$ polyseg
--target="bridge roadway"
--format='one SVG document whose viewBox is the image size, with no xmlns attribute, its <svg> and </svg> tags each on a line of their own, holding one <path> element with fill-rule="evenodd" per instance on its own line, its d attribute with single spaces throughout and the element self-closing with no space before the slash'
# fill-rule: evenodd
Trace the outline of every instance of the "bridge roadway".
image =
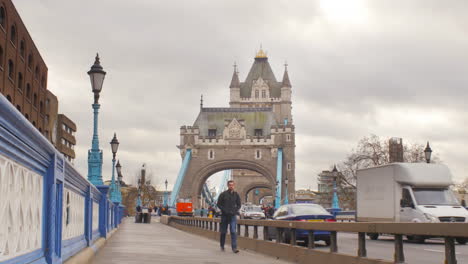
<svg viewBox="0 0 468 264">
<path fill-rule="evenodd" d="M 133 222 L 134 218 L 125 218 L 116 233 L 107 241 L 105 246 L 98 252 L 92 263 L 97 264 L 126 263 L 124 264 L 159 263 L 184 264 L 188 263 L 195 264 L 225 264 L 233 263 L 282 264 L 291 263 L 285 261 L 249 251 L 242 250 L 239 254 L 233 254 L 228 244 L 225 252 L 221 252 L 219 248 L 219 242 L 184 232 L 163 224 L 159 224 L 159 217 L 153 217 L 153 222 L 150 224 L 137 224 Z"/>
</svg>

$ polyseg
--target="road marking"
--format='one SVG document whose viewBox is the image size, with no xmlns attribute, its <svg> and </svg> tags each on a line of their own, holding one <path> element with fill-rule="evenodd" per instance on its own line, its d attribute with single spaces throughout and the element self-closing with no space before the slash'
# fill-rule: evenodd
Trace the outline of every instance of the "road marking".
<svg viewBox="0 0 468 264">
<path fill-rule="evenodd" d="M 445 253 L 445 251 L 441 250 L 428 249 L 424 249 L 422 250 L 433 252 L 441 253 Z M 458 252 L 454 253 L 458 255 L 459 253 Z"/>
</svg>

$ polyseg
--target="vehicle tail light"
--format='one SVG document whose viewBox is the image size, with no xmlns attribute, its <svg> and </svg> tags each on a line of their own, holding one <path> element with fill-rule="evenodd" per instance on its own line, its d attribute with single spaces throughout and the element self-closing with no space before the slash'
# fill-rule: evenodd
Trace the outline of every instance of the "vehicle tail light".
<svg viewBox="0 0 468 264">
<path fill-rule="evenodd" d="M 334 219 L 327 219 L 324 221 L 329 222 L 336 222 L 336 220 Z"/>
<path fill-rule="evenodd" d="M 298 220 L 297 221 L 305 222 L 307 220 L 303 219 L 300 219 Z"/>
</svg>

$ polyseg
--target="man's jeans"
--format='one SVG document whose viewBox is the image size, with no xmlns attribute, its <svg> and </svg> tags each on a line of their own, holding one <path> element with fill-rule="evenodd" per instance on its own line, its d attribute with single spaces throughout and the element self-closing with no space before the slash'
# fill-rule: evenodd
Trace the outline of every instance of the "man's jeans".
<svg viewBox="0 0 468 264">
<path fill-rule="evenodd" d="M 237 223 L 237 219 L 236 215 L 232 216 L 228 215 L 222 215 L 221 217 L 220 232 L 220 245 L 223 249 L 224 247 L 228 225 L 229 223 L 230 227 L 231 243 L 232 249 L 237 249 L 237 238 L 236 231 Z"/>
</svg>

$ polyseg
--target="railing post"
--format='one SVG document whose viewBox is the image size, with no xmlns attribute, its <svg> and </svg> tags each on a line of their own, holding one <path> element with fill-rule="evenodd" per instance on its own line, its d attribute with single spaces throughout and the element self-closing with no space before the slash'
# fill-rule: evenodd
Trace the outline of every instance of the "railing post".
<svg viewBox="0 0 468 264">
<path fill-rule="evenodd" d="M 394 259 L 395 263 L 404 263 L 405 261 L 405 259 L 403 249 L 403 236 L 400 234 L 395 234 L 394 237 L 395 244 L 395 248 Z"/>
<path fill-rule="evenodd" d="M 213 223 L 211 220 L 210 225 L 210 229 L 208 230 L 212 231 L 213 229 Z"/>
<path fill-rule="evenodd" d="M 87 186 L 87 189 L 85 199 L 85 238 L 87 242 L 87 246 L 91 246 L 92 236 L 92 220 L 93 218 L 92 213 L 93 215 L 92 207 L 91 188 L 91 186 Z"/>
<path fill-rule="evenodd" d="M 335 253 L 338 252 L 337 235 L 337 231 L 331 231 L 330 234 L 330 251 L 331 253 Z"/>
<path fill-rule="evenodd" d="M 249 226 L 247 225 L 245 225 L 244 236 L 245 237 L 249 238 L 247 237 L 249 237 Z"/>
<path fill-rule="evenodd" d="M 56 154 L 54 154 L 51 163 L 48 168 L 44 179 L 45 183 L 44 191 L 46 202 L 42 213 L 47 216 L 45 219 L 45 228 L 42 235 L 45 246 L 48 249 L 45 253 L 46 261 L 49 263 L 56 263 L 61 262 L 62 230 L 62 216 L 63 194 L 64 172 L 64 160 Z"/>
<path fill-rule="evenodd" d="M 106 238 L 107 233 L 108 219 L 108 214 L 109 210 L 108 209 L 107 194 L 109 190 L 109 186 L 105 185 L 99 185 L 101 186 L 96 186 L 101 193 L 101 198 L 99 202 L 99 228 L 100 236 L 104 238 Z"/>
<path fill-rule="evenodd" d="M 214 231 L 217 232 L 218 230 L 218 222 L 214 222 Z"/>
<path fill-rule="evenodd" d="M 313 230 L 309 230 L 308 233 L 308 248 L 311 249 L 315 248 L 315 241 L 314 232 Z"/>
<path fill-rule="evenodd" d="M 297 229 L 293 228 L 291 229 L 290 230 L 290 243 L 292 246 L 296 246 L 297 245 L 296 240 L 296 230 Z"/>
<path fill-rule="evenodd" d="M 258 239 L 258 227 L 256 224 L 254 227 L 254 232 L 253 237 L 254 239 Z"/>
<path fill-rule="evenodd" d="M 445 264 L 455 264 L 457 263 L 455 251 L 455 239 L 452 237 L 446 237 L 444 238 L 445 242 Z"/>
<path fill-rule="evenodd" d="M 363 232 L 359 232 L 358 235 L 358 256 L 361 257 L 367 257 L 366 246 L 366 242 L 365 233 Z"/>
<path fill-rule="evenodd" d="M 237 224 L 237 235 L 240 236 L 241 234 L 241 225 L 239 224 Z"/>
<path fill-rule="evenodd" d="M 269 236 L 268 233 L 269 231 L 269 227 L 267 226 L 263 226 L 263 240 L 266 240 L 264 241 L 268 240 Z"/>
<path fill-rule="evenodd" d="M 277 228 L 279 227 L 276 228 L 277 234 L 276 239 L 276 243 L 281 243 L 283 239 L 282 240 L 283 230 L 282 228 Z"/>
</svg>

